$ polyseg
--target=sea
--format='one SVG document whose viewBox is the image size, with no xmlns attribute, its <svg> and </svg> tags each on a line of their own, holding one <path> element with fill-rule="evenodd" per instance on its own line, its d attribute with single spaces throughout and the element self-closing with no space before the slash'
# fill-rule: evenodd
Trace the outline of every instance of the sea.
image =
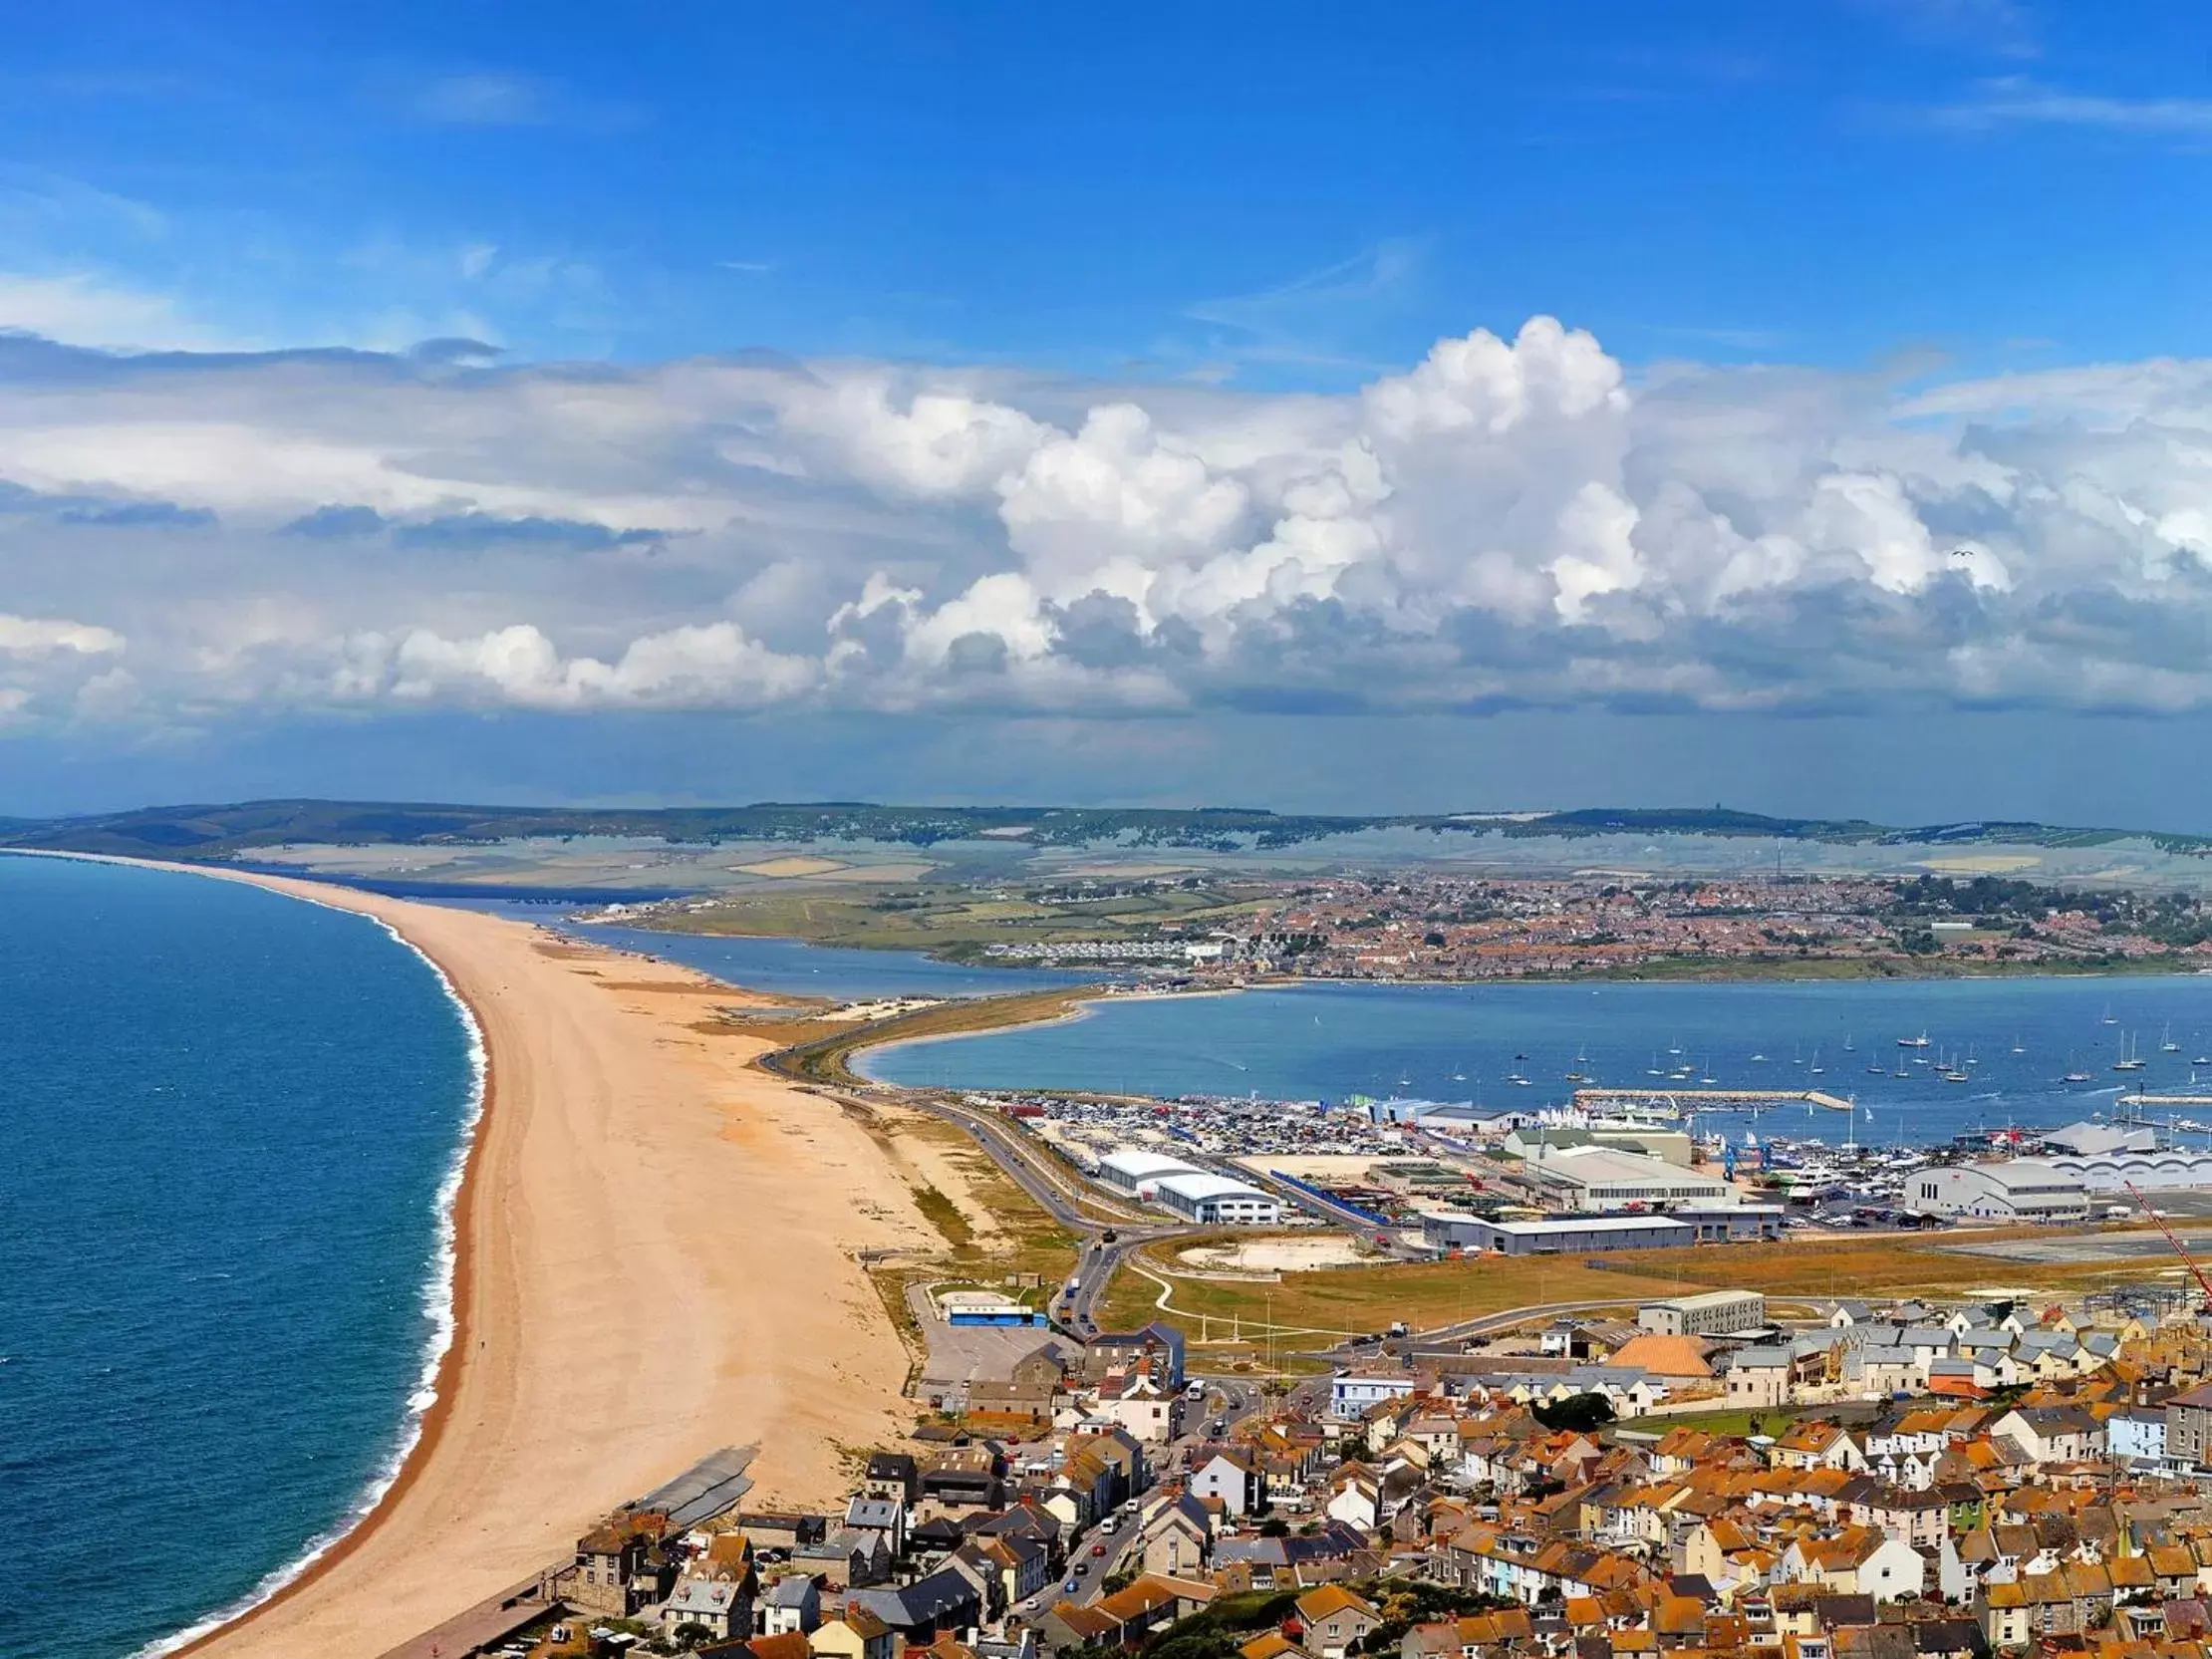
<svg viewBox="0 0 2212 1659">
<path fill-rule="evenodd" d="M 0 1652 L 12 1659 L 101 1659 L 158 1652 L 208 1619 L 269 1593 L 349 1525 L 379 1496 L 414 1438 L 433 1364 L 449 1335 L 450 1201 L 481 1081 L 473 1029 L 436 970 L 375 921 L 227 881 L 78 861 L 0 856 L 0 1504 L 18 1532 L 0 1603 Z"/>
<path fill-rule="evenodd" d="M 988 1089 L 1038 1088 L 1339 1102 L 1354 1097 L 1438 1100 L 1522 1109 L 1566 1104 L 1577 1088 L 1596 1085 L 1686 1091 L 1705 1089 L 1817 1091 L 1853 1101 L 1852 1113 L 1804 1105 L 1701 1114 L 1699 1129 L 1735 1136 L 1746 1128 L 1831 1143 L 1928 1144 L 2007 1127 L 2051 1126 L 2112 1114 L 2122 1089 L 2207 1097 L 2206 1105 L 2153 1109 L 2157 1122 L 2212 1122 L 2212 975 L 1965 978 L 1906 981 L 1409 984 L 1323 983 L 1206 995 L 1120 995 L 1092 1003 L 1075 1019 L 870 1050 L 859 1061 L 869 1075 L 903 1084 Z M 2141 1068 L 2115 1071 L 2117 1061 L 2140 1056 Z"/>
</svg>

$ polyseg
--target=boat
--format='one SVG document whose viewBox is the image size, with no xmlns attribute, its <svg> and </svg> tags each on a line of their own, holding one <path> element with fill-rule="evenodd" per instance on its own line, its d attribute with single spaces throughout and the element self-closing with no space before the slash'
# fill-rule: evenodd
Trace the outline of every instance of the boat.
<svg viewBox="0 0 2212 1659">
<path fill-rule="evenodd" d="M 1916 1049 L 1924 1049 L 1931 1046 L 1931 1040 L 1925 1030 L 1916 1037 L 1901 1037 L 1897 1039 L 1897 1046 L 1901 1048 Z"/>
<path fill-rule="evenodd" d="M 1749 1058 L 1750 1063 L 1764 1063 L 1768 1061 L 1768 1057 L 1762 1052 L 1755 1052 Z"/>
<path fill-rule="evenodd" d="M 1888 1075 L 1887 1071 L 1884 1065 L 1878 1060 L 1867 1065 L 1864 1069 L 1870 1075 Z"/>
<path fill-rule="evenodd" d="M 1972 1081 L 1972 1073 L 1954 1066 L 1953 1068 L 1938 1073 L 1940 1079 L 1948 1083 L 1966 1083 Z"/>
<path fill-rule="evenodd" d="M 2068 1083 L 2084 1083 L 2092 1080 L 2090 1073 L 2079 1071 L 2071 1071 L 2063 1075 L 2061 1081 Z"/>
<path fill-rule="evenodd" d="M 2160 1052 L 2178 1052 L 2181 1044 L 2171 1039 L 2170 1022 L 2164 1029 L 2159 1047 Z"/>
<path fill-rule="evenodd" d="M 1854 1044 L 1851 1036 L 1847 1033 L 1842 1046 L 1844 1052 L 1851 1052 L 1855 1051 Z"/>
<path fill-rule="evenodd" d="M 2121 1056 L 2114 1063 L 2111 1069 L 2124 1072 L 2143 1069 L 2148 1062 L 2130 1050 L 2128 1038 L 2123 1036 L 2121 1040 Z"/>
<path fill-rule="evenodd" d="M 2016 1037 L 2010 1051 L 2012 1054 L 2019 1055 L 2023 1054 L 2027 1051 L 2016 1033 Z"/>
<path fill-rule="evenodd" d="M 2108 1026 L 2114 1025 L 2118 1023 L 2109 1003 L 2101 1019 L 2101 1023 Z"/>
</svg>

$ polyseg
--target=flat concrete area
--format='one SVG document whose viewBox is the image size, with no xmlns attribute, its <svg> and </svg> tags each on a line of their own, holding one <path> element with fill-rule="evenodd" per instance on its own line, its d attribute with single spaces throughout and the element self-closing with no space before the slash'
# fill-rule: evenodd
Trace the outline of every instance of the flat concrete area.
<svg viewBox="0 0 2212 1659">
<path fill-rule="evenodd" d="M 1942 1247 L 1954 1253 L 2025 1263 L 2068 1265 L 2141 1261 L 2161 1265 L 2178 1265 L 2170 1244 L 2156 1230 L 2130 1233 L 2059 1236 L 2044 1240 L 1946 1244 Z M 2212 1232 L 2176 1227 L 2176 1232 L 2192 1254 L 2212 1257 Z"/>
<path fill-rule="evenodd" d="M 928 1351 L 918 1392 L 926 1400 L 938 1396 L 965 1399 L 968 1385 L 975 1381 L 1009 1381 L 1016 1363 L 1049 1341 L 1066 1351 L 1078 1346 L 1048 1327 L 956 1327 L 937 1316 L 934 1304 L 921 1286 L 909 1286 L 908 1299 Z"/>
</svg>

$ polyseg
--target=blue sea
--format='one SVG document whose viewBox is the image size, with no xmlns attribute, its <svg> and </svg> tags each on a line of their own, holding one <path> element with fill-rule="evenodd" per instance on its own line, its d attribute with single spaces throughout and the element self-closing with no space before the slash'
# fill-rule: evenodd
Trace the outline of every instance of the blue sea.
<svg viewBox="0 0 2212 1659">
<path fill-rule="evenodd" d="M 1853 1132 L 1860 1141 L 1926 1143 L 2011 1124 L 2049 1126 L 2111 1111 L 2122 1083 L 2155 1093 L 2212 1095 L 2212 975 L 1794 983 L 1529 983 L 1463 986 L 1320 984 L 1198 997 L 1118 997 L 1094 1004 L 1078 1019 L 875 1050 L 861 1057 L 869 1074 L 898 1083 L 1005 1089 L 1027 1087 L 1336 1100 L 1355 1094 L 1483 1103 L 1520 1109 L 1563 1103 L 1583 1080 L 1639 1088 L 1814 1089 L 1857 1099 Z M 1841 1113 L 1794 1106 L 1761 1113 L 1761 1129 L 1839 1142 L 1846 1132 Z M 1705 1127 L 1750 1126 L 1749 1113 L 1713 1115 Z M 2146 1061 L 2140 1071 L 2114 1072 L 2123 1051 Z M 2177 1111 L 2212 1122 L 2212 1105 Z M 1945 1067 L 1966 1073 L 1963 1084 L 1939 1079 Z M 2083 1084 L 2060 1081 L 2070 1071 L 2090 1074 Z M 1926 1034 L 1927 1048 L 1898 1045 Z"/>
<path fill-rule="evenodd" d="M 447 1334 L 448 1233 L 439 1225 L 478 1092 L 474 1037 L 439 975 L 375 922 L 225 881 L 82 862 L 0 856 L 0 1503 L 18 1533 L 0 1602 L 0 1652 L 12 1659 L 133 1655 L 264 1592 L 349 1523 L 384 1486 L 415 1431 L 430 1359 Z"/>
</svg>

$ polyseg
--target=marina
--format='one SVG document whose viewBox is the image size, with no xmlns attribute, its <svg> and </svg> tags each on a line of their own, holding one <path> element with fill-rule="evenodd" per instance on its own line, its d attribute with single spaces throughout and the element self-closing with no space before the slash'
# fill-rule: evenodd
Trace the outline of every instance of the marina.
<svg viewBox="0 0 2212 1659">
<path fill-rule="evenodd" d="M 1646 1116 L 1662 1114 L 1872 1146 L 1936 1146 L 2084 1120 L 2148 1112 L 2173 1136 L 2202 1136 L 2189 1109 L 2212 1106 L 2212 1073 L 2187 1057 L 2212 1050 L 2212 981 L 2195 974 L 2129 978 L 2038 977 L 1807 984 L 1779 982 L 1455 985 L 1312 983 L 1205 997 L 1110 996 L 1071 1020 L 870 1052 L 861 1063 L 871 1077 L 913 1085 L 991 1089 L 1030 1087 L 1138 1096 L 1239 1095 L 1264 1100 L 1425 1099 L 1521 1112 L 1618 1105 Z M 2143 1063 L 2115 1076 L 2110 1068 L 2123 1058 Z"/>
</svg>

